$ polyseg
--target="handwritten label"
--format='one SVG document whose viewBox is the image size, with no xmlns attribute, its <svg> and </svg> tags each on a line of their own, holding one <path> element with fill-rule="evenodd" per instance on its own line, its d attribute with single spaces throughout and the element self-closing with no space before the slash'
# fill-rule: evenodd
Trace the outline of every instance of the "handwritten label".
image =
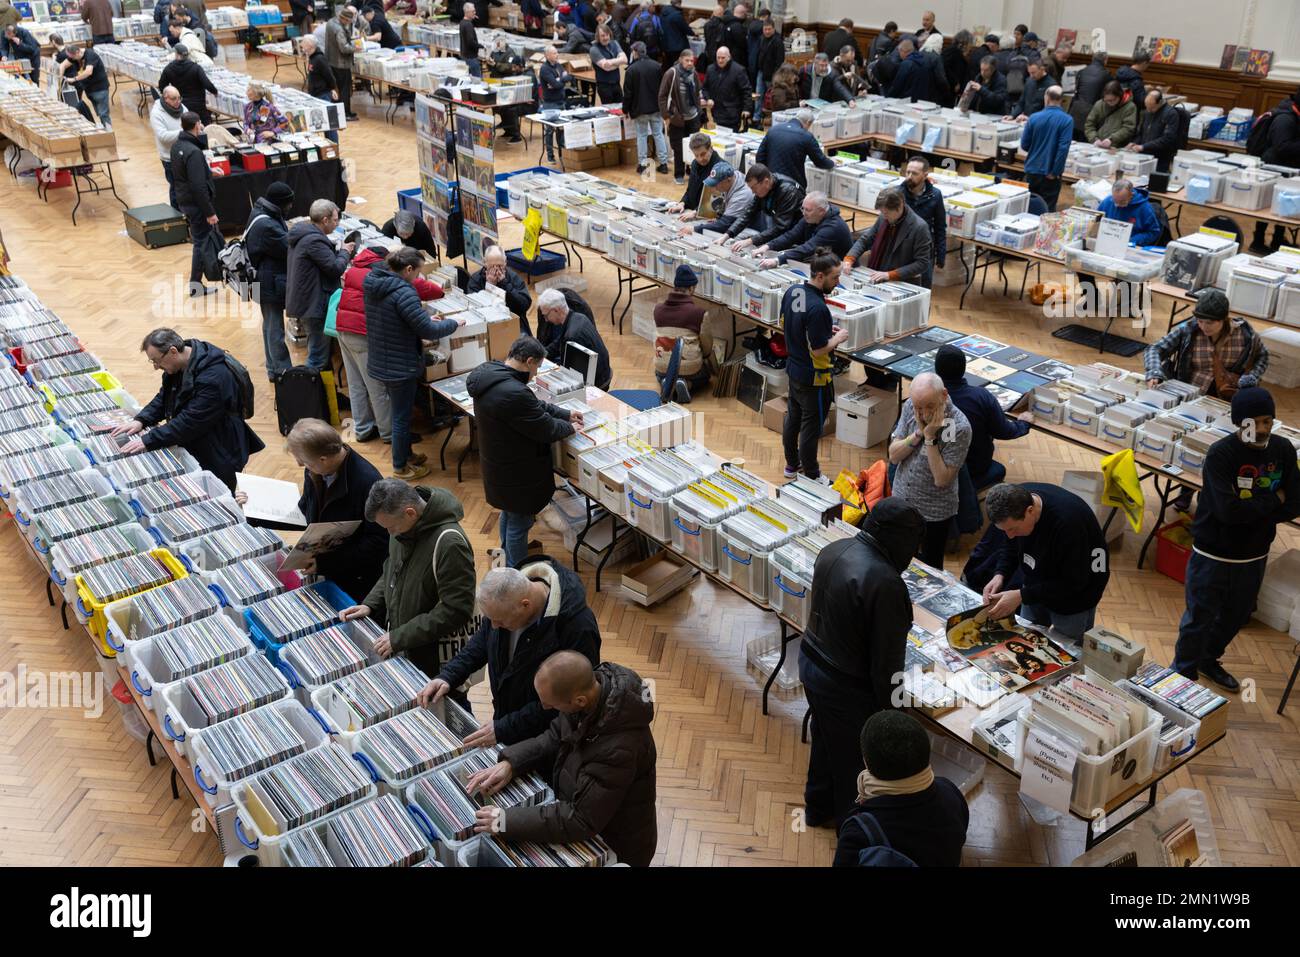
<svg viewBox="0 0 1300 957">
<path fill-rule="evenodd" d="M 1077 759 L 1077 752 L 1057 739 L 1030 726 L 1026 732 L 1023 762 L 1021 770 L 1021 792 L 1058 811 L 1069 814 L 1073 779 L 1073 772 Z"/>
</svg>

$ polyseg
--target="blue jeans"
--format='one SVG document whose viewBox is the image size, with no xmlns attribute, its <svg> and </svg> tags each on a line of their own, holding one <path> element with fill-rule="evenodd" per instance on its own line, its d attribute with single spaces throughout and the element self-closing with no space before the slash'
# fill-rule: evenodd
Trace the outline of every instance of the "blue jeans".
<svg viewBox="0 0 1300 957">
<path fill-rule="evenodd" d="M 535 521 L 535 516 L 527 514 L 510 512 L 502 510 L 500 516 L 499 531 L 507 565 L 513 568 L 520 568 L 528 555 L 528 534 Z"/>
<path fill-rule="evenodd" d="M 762 73 L 758 72 L 756 77 L 754 90 L 756 97 L 754 102 L 753 119 L 754 124 L 757 125 L 761 121 L 763 113 L 763 103 L 767 85 L 767 81 Z"/>
<path fill-rule="evenodd" d="M 174 178 L 170 162 L 162 160 L 161 164 L 163 168 L 166 181 L 168 185 L 168 197 L 169 205 L 174 209 L 179 209 L 177 201 L 174 182 Z"/>
<path fill-rule="evenodd" d="M 1218 661 L 1240 629 L 1247 624 L 1254 610 L 1266 567 L 1266 559 L 1245 563 L 1220 562 L 1193 552 L 1188 563 L 1185 582 L 1186 610 L 1180 622 L 1172 667 L 1180 671 L 1199 668 Z"/>
<path fill-rule="evenodd" d="M 395 472 L 405 469 L 411 452 L 410 427 L 413 406 L 420 380 L 414 378 L 395 382 L 391 381 L 382 382 L 391 403 L 392 413 L 392 461 Z"/>
<path fill-rule="evenodd" d="M 112 126 L 110 107 L 110 89 L 106 88 L 98 91 L 87 91 L 87 95 L 91 101 L 102 125 L 107 128 Z"/>
<path fill-rule="evenodd" d="M 319 372 L 326 370 L 330 367 L 330 356 L 331 350 L 330 339 L 324 333 L 325 317 L 305 317 L 301 318 L 302 325 L 308 330 L 308 355 L 306 365 L 313 370 Z"/>
<path fill-rule="evenodd" d="M 635 118 L 638 166 L 645 164 L 647 160 L 648 148 L 648 137 L 653 136 L 656 157 L 659 165 L 667 165 L 669 152 L 662 117 L 656 113 Z"/>
<path fill-rule="evenodd" d="M 1051 627 L 1063 634 L 1075 639 L 1081 639 L 1085 632 L 1091 629 L 1095 622 L 1095 608 L 1081 612 L 1066 614 L 1054 612 L 1044 606 L 1023 604 L 1017 614 L 1034 624 Z"/>
<path fill-rule="evenodd" d="M 284 307 L 280 305 L 272 305 L 260 303 L 264 344 L 265 363 L 268 377 L 272 382 L 294 365 L 285 340 L 284 317 Z"/>
<path fill-rule="evenodd" d="M 482 78 L 482 68 L 480 58 L 474 57 L 465 59 L 470 75 L 478 78 Z"/>
</svg>

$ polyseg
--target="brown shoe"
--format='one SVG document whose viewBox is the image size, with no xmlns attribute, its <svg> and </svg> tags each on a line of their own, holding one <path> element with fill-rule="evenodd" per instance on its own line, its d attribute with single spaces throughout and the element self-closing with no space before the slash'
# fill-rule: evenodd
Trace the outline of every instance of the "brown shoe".
<svg viewBox="0 0 1300 957">
<path fill-rule="evenodd" d="M 409 460 L 406 467 L 393 473 L 393 478 L 406 481 L 414 481 L 429 475 L 429 467 L 422 465 L 417 465 Z"/>
<path fill-rule="evenodd" d="M 427 454 L 411 452 L 408 457 L 408 466 L 425 466 L 428 460 Z"/>
</svg>

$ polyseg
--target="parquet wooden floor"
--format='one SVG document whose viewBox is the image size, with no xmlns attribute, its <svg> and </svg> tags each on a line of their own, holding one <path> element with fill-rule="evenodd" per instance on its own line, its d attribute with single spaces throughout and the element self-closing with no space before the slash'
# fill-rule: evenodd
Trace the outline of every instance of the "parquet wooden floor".
<svg viewBox="0 0 1300 957">
<path fill-rule="evenodd" d="M 799 740 L 802 698 L 774 696 L 772 716 L 760 714 L 761 681 L 745 667 L 745 643 L 776 630 L 772 619 L 729 593 L 702 582 L 647 611 L 609 589 L 595 594 L 589 567 L 582 567 L 608 656 L 656 681 L 660 838 L 656 863 L 675 865 L 826 865 L 834 848 L 830 832 L 793 830 L 807 764 L 807 749 Z M 192 803 L 170 798 L 165 764 L 151 769 L 139 744 L 126 734 L 110 700 L 105 715 L 91 721 L 78 712 L 12 708 L 0 715 L 0 864 L 216 864 L 216 840 L 192 829 Z M 141 400 L 153 394 L 158 378 L 137 351 L 144 332 L 164 322 L 232 349 L 256 371 L 262 367 L 258 322 L 241 322 L 222 293 L 204 317 L 185 316 L 159 296 L 182 281 L 188 268 L 189 246 L 146 251 L 125 237 L 119 207 L 108 198 L 87 197 L 75 228 L 67 220 L 73 198 L 56 189 L 43 205 L 30 178 L 9 182 L 0 193 L 0 222 L 16 268 Z M 1162 793 L 1186 785 L 1202 789 L 1211 802 L 1223 859 L 1232 864 L 1300 864 L 1300 701 L 1282 718 L 1273 711 L 1297 649 L 1291 637 L 1254 625 L 1233 644 L 1225 664 L 1258 684 L 1255 702 L 1234 702 L 1229 739 L 1163 784 Z M 80 631 L 64 632 L 42 596 L 43 578 L 10 529 L 0 531 L 0 601 L 7 625 L 0 640 L 0 671 L 97 671 L 95 656 Z M 972 818 L 965 860 L 967 865 L 1065 865 L 1083 849 L 1082 824 L 1040 828 L 1021 809 L 1013 777 L 992 765 L 971 796 Z M 411 117 L 404 114 L 390 127 L 364 94 L 354 99 L 364 119 L 343 134 L 344 155 L 355 165 L 354 210 L 379 221 L 392 213 L 395 191 L 418 183 Z M 1144 639 L 1154 660 L 1170 660 L 1183 587 L 1149 569 L 1137 572 L 1135 539 L 1127 535 L 1101 613 L 1101 623 Z M 935 292 L 932 320 L 1075 361 L 1091 361 L 1096 354 L 1054 338 L 1039 310 L 1014 298 L 973 293 L 965 310 L 957 310 L 958 289 Z M 774 479 L 781 469 L 778 437 L 738 402 L 703 396 L 694 403 L 707 444 Z M 119 190 L 131 207 L 164 201 L 165 191 L 151 137 L 129 94 L 114 103 L 115 128 L 129 162 L 119 167 Z M 612 272 L 588 259 L 584 275 L 621 387 L 653 387 L 650 344 L 609 330 L 608 307 L 614 286 Z M 1061 441 L 1034 434 L 999 451 L 1012 479 L 1056 481 L 1064 468 L 1095 468 L 1095 457 Z M 460 485 L 452 473 L 435 473 L 430 480 L 454 490 L 466 505 L 466 525 L 479 555 L 496 539 L 496 516 L 483 500 L 473 458 Z M 270 392 L 261 381 L 255 426 L 270 447 L 251 463 L 251 471 L 288 479 L 299 479 L 276 434 Z M 857 469 L 882 454 L 824 441 L 821 460 Z M 625 168 L 599 173 L 663 195 L 678 193 L 670 178 L 642 181 Z M 503 145 L 497 155 L 500 170 L 535 165 L 537 141 L 530 150 Z M 1279 393 L 1280 415 L 1300 421 L 1300 394 Z M 538 535 L 554 554 L 563 551 L 557 534 L 539 524 Z M 519 225 L 508 220 L 503 228 L 508 245 L 518 245 Z M 362 451 L 384 469 L 383 448 L 365 446 Z M 271 68 L 254 58 L 251 72 L 269 77 Z M 1297 544 L 1296 532 L 1287 529 L 1277 547 Z M 1136 368 L 1140 359 L 1111 360 Z"/>
</svg>

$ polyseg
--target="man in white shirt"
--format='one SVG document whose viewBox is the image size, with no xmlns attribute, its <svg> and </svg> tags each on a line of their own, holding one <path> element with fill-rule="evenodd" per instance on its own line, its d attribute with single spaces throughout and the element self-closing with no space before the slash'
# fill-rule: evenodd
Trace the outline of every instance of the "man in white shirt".
<svg viewBox="0 0 1300 957">
<path fill-rule="evenodd" d="M 166 86 L 162 91 L 161 96 L 153 105 L 150 115 L 150 121 L 160 159 L 169 188 L 168 194 L 169 206 L 178 209 L 170 158 L 171 150 L 181 131 L 181 118 L 184 108 L 179 91 L 173 86 Z"/>
</svg>

